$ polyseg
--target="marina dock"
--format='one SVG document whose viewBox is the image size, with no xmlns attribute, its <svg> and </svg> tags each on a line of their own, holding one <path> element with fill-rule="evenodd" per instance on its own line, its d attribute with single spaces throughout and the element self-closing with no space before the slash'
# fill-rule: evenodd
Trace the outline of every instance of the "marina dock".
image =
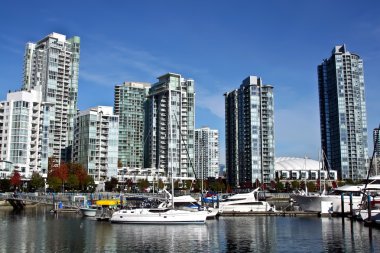
<svg viewBox="0 0 380 253">
<path fill-rule="evenodd" d="M 314 212 L 294 211 L 280 211 L 272 212 L 274 211 L 264 212 L 240 212 L 226 211 L 221 213 L 220 212 L 220 216 L 230 217 L 233 216 L 278 216 L 287 216 L 291 217 L 300 216 L 313 216 L 318 217 L 322 215 L 318 212 Z"/>
</svg>

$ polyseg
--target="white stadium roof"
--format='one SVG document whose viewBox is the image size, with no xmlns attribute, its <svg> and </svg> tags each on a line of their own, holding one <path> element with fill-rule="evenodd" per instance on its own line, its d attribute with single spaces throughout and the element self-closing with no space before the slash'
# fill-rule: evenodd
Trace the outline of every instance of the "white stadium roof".
<svg viewBox="0 0 380 253">
<path fill-rule="evenodd" d="M 318 161 L 311 159 L 307 158 L 285 157 L 279 157 L 275 159 L 275 171 L 288 171 L 301 170 L 305 170 L 305 166 L 307 170 L 319 171 L 320 164 Z"/>
</svg>

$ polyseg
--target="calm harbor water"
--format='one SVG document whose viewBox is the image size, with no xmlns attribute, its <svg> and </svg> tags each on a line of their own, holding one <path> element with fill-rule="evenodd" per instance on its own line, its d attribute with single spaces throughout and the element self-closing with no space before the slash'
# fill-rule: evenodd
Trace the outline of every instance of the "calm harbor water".
<svg viewBox="0 0 380 253">
<path fill-rule="evenodd" d="M 10 210 L 0 210 L 0 252 L 380 252 L 380 230 L 364 227 L 361 223 L 339 218 L 297 217 L 263 217 L 259 216 L 247 217 L 221 217 L 217 220 L 209 220 L 206 225 L 139 225 L 113 224 L 106 222 L 99 222 L 90 218 L 83 218 L 78 214 L 55 214 L 49 213 L 49 207 L 32 207 L 17 213 Z"/>
</svg>

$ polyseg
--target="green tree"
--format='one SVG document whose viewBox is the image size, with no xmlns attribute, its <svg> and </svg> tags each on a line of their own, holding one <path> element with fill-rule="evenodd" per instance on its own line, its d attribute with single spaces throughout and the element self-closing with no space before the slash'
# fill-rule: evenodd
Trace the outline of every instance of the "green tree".
<svg viewBox="0 0 380 253">
<path fill-rule="evenodd" d="M 54 190 L 54 192 L 59 192 L 62 186 L 61 181 L 60 179 L 54 176 L 50 176 L 50 178 L 49 176 L 47 180 L 48 184 L 48 187 Z"/>
<path fill-rule="evenodd" d="M 67 183 L 66 184 L 68 188 L 72 190 L 76 190 L 79 189 L 79 181 L 78 177 L 74 174 L 69 174 L 67 179 Z"/>
<path fill-rule="evenodd" d="M 87 190 L 89 192 L 94 192 L 96 189 L 96 185 L 92 176 L 87 175 L 86 178 L 84 186 Z"/>
<path fill-rule="evenodd" d="M 282 182 L 278 181 L 276 184 L 276 188 L 277 192 L 283 192 L 284 190 L 284 184 Z"/>
<path fill-rule="evenodd" d="M 159 189 L 163 189 L 165 186 L 164 182 L 161 180 L 163 179 L 159 179 L 158 182 L 158 187 Z"/>
<path fill-rule="evenodd" d="M 306 183 L 309 192 L 315 192 L 316 190 L 316 184 L 312 181 L 308 181 L 307 184 Z"/>
<path fill-rule="evenodd" d="M 149 186 L 149 183 L 147 179 L 139 179 L 137 183 L 137 185 L 140 191 L 141 192 L 145 191 L 145 188 L 146 190 Z"/>
<path fill-rule="evenodd" d="M 29 182 L 29 190 L 31 191 L 35 191 L 37 190 L 45 187 L 45 181 L 43 177 L 37 172 L 33 172 L 33 173 Z"/>
<path fill-rule="evenodd" d="M 299 189 L 300 188 L 300 184 L 298 180 L 295 180 L 291 182 L 292 189 Z"/>
</svg>

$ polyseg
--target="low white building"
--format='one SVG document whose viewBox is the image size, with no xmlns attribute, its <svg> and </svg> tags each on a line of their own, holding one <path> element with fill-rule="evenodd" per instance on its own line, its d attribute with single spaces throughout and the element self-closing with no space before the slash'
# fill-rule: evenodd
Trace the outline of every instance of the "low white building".
<svg viewBox="0 0 380 253">
<path fill-rule="evenodd" d="M 278 177 L 283 180 L 310 180 L 327 179 L 328 172 L 331 180 L 337 180 L 337 171 L 333 170 L 327 171 L 321 169 L 322 164 L 315 160 L 307 158 L 284 157 L 280 157 L 275 159 L 275 172 Z"/>
</svg>

